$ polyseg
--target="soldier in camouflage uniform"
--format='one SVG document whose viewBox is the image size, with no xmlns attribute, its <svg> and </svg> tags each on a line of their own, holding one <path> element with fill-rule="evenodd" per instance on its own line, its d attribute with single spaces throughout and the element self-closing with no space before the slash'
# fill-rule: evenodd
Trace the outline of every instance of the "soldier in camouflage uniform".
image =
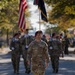
<svg viewBox="0 0 75 75">
<path fill-rule="evenodd" d="M 15 33 L 11 41 L 10 46 L 11 51 L 12 49 L 11 54 L 11 58 L 14 71 L 14 73 L 17 73 L 18 75 L 19 71 L 19 67 L 20 57 L 20 45 L 19 38 L 20 34 L 19 33 Z"/>
<path fill-rule="evenodd" d="M 63 56 L 62 52 L 63 54 L 62 47 L 60 41 L 61 40 L 56 39 L 56 34 L 54 32 L 52 35 L 52 40 L 48 42 L 48 47 L 49 51 L 48 49 L 51 59 L 52 67 L 53 69 L 53 73 L 58 73 L 59 63 L 59 57 L 61 53 Z"/>
<path fill-rule="evenodd" d="M 48 53 L 48 48 L 47 44 L 43 41 L 41 39 L 42 35 L 41 31 L 37 31 L 35 34 L 35 40 L 32 42 L 31 43 L 29 46 L 28 51 L 28 55 L 27 56 L 29 64 L 31 60 L 32 65 L 32 69 L 33 75 L 44 75 L 45 69 L 48 65 L 49 60 Z"/>
<path fill-rule="evenodd" d="M 33 39 L 32 40 L 31 36 L 28 35 L 28 28 L 27 30 L 26 28 L 25 33 L 21 38 L 20 41 L 22 45 L 22 55 L 24 60 L 24 64 L 26 71 L 24 72 L 29 73 L 30 73 L 30 68 L 28 66 L 26 59 L 27 59 L 27 55 L 28 47 L 31 42 Z"/>
</svg>

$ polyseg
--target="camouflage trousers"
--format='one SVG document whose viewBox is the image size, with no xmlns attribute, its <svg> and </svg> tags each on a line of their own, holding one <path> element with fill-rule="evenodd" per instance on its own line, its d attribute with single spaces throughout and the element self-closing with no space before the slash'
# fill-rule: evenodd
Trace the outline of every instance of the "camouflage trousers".
<svg viewBox="0 0 75 75">
<path fill-rule="evenodd" d="M 22 52 L 22 56 L 24 60 L 24 66 L 27 72 L 28 69 L 29 70 L 30 70 L 30 66 L 28 65 L 27 58 L 27 50 L 23 50 Z"/>
<path fill-rule="evenodd" d="M 54 55 L 56 56 L 51 56 L 51 60 L 53 71 L 54 71 L 58 70 L 59 66 L 59 56 Z"/>
<path fill-rule="evenodd" d="M 11 59 L 13 67 L 15 73 L 18 72 L 19 72 L 19 67 L 20 57 L 20 53 L 18 52 L 12 51 L 11 54 Z"/>
<path fill-rule="evenodd" d="M 45 72 L 41 71 L 36 70 L 38 71 L 33 71 L 33 75 L 44 75 L 44 73 Z"/>
<path fill-rule="evenodd" d="M 34 63 L 32 65 L 32 69 L 33 75 L 44 75 L 45 71 L 45 67 L 42 65 L 38 65 Z"/>
</svg>

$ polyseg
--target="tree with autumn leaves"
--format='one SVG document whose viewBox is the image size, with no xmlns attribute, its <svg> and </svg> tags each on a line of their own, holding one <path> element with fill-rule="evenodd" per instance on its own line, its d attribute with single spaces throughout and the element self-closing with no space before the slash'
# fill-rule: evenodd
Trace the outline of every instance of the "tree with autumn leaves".
<svg viewBox="0 0 75 75">
<path fill-rule="evenodd" d="M 60 29 L 65 31 L 66 30 L 71 27 L 75 27 L 75 0 L 44 0 L 47 4 L 47 5 L 52 7 L 52 10 L 47 9 L 49 10 L 47 11 L 48 13 L 48 19 L 51 24 L 58 24 L 58 26 Z M 4 31 L 5 33 L 8 28 L 9 31 L 16 30 L 18 28 L 17 25 L 18 27 L 17 23 L 18 23 L 19 9 L 19 1 L 21 0 L 0 0 L 0 30 Z M 29 10 L 28 12 L 28 8 L 26 12 L 26 17 L 29 17 L 30 15 Z M 29 23 L 29 20 L 27 19 L 28 20 L 27 23 Z"/>
<path fill-rule="evenodd" d="M 20 0 L 0 0 L 0 30 L 4 33 L 6 33 L 7 29 L 9 32 L 18 30 L 18 25 L 19 11 L 19 6 Z M 30 13 L 28 9 L 27 9 L 25 13 L 26 18 L 27 18 L 30 16 Z M 29 24 L 30 24 L 30 20 L 29 22 L 28 18 L 26 23 Z"/>
<path fill-rule="evenodd" d="M 3 37 L 3 39 L 5 34 L 7 41 L 8 44 L 9 35 L 10 35 L 19 30 L 18 24 L 19 12 L 19 6 L 20 0 L 0 0 L 0 36 Z M 25 12 L 26 22 L 26 24 L 30 25 L 30 20 L 28 18 L 30 17 L 30 13 L 28 8 Z M 2 35 L 3 35 L 4 36 L 2 36 Z"/>
<path fill-rule="evenodd" d="M 74 29 L 75 25 L 75 0 L 45 0 L 45 1 L 48 5 L 49 6 L 53 7 L 52 8 L 52 10 L 48 10 L 48 19 L 50 23 L 54 24 L 58 24 L 58 27 L 60 27 L 60 29 L 65 31 L 66 30 L 69 28 L 73 27 Z"/>
</svg>

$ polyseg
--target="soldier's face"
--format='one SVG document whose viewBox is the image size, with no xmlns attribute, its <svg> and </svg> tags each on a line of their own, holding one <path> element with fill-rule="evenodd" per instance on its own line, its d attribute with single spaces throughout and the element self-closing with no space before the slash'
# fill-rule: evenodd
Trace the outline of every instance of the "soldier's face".
<svg viewBox="0 0 75 75">
<path fill-rule="evenodd" d="M 19 38 L 20 35 L 17 35 L 16 38 Z"/>
<path fill-rule="evenodd" d="M 41 39 L 43 35 L 39 33 L 37 36 L 40 40 Z"/>
</svg>

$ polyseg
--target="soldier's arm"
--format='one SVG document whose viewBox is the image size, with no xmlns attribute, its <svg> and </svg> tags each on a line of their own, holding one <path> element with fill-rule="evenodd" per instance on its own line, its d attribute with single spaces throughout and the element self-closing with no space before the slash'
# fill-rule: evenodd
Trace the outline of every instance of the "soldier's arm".
<svg viewBox="0 0 75 75">
<path fill-rule="evenodd" d="M 19 39 L 21 44 L 23 45 L 24 41 L 24 35 Z"/>
<path fill-rule="evenodd" d="M 27 60 L 30 61 L 31 61 L 32 55 L 32 45 L 33 47 L 32 43 L 30 43 L 28 49 L 27 56 Z"/>
<path fill-rule="evenodd" d="M 46 62 L 48 63 L 49 61 L 48 49 L 48 46 L 49 45 L 45 44 L 44 51 L 44 57 Z"/>
<path fill-rule="evenodd" d="M 10 50 L 14 50 L 15 48 L 15 44 L 13 40 L 12 40 L 10 44 Z"/>
<path fill-rule="evenodd" d="M 49 55 L 52 54 L 50 53 L 53 48 L 52 41 L 49 41 L 48 44 L 48 51 Z"/>
<path fill-rule="evenodd" d="M 29 41 L 31 44 L 32 40 L 33 42 L 34 40 L 33 36 L 29 36 Z"/>
<path fill-rule="evenodd" d="M 20 49 L 25 50 L 25 43 L 24 45 L 25 41 L 24 36 L 25 35 L 21 36 L 20 40 L 19 38 L 20 44 Z"/>
<path fill-rule="evenodd" d="M 64 56 L 63 50 L 62 43 L 59 42 L 58 44 L 60 51 L 60 55 L 61 53 L 63 58 Z"/>
</svg>

